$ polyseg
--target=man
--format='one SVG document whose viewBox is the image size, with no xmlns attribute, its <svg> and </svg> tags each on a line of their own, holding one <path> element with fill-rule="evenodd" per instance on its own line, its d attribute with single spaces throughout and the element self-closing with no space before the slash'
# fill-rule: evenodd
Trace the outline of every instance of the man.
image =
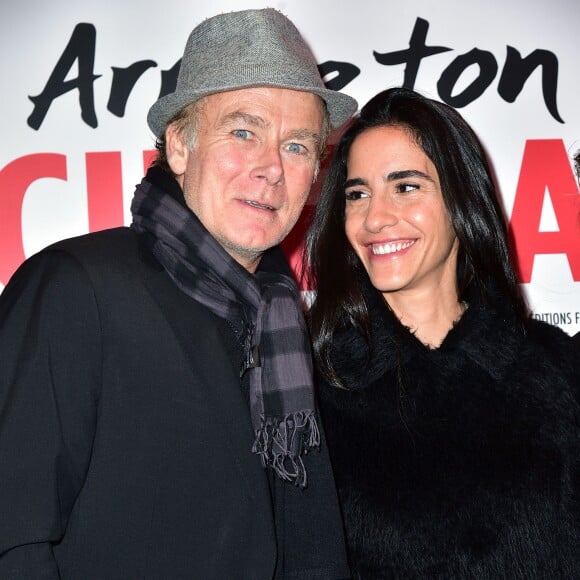
<svg viewBox="0 0 580 580">
<path fill-rule="evenodd" d="M 158 140 L 159 158 L 135 192 L 132 228 L 120 228 L 61 242 L 27 260 L 4 290 L 0 304 L 0 577 L 4 579 L 198 579 L 343 578 L 347 576 L 340 519 L 329 464 L 316 419 L 307 339 L 296 288 L 277 246 L 296 222 L 315 176 L 329 128 L 341 125 L 357 109 L 354 99 L 324 88 L 312 55 L 293 24 L 274 9 L 226 13 L 207 20 L 193 30 L 186 46 L 175 92 L 156 101 L 147 119 Z"/>
</svg>

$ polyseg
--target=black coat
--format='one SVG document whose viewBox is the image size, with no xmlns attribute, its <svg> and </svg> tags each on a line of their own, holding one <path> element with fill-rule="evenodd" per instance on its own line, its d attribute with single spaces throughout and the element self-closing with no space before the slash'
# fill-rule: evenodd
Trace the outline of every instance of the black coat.
<svg viewBox="0 0 580 580">
<path fill-rule="evenodd" d="M 257 456 L 251 454 L 252 434 L 248 405 L 240 388 L 239 369 L 235 367 L 217 317 L 178 290 L 129 229 L 121 228 L 62 242 L 26 261 L 0 297 L 0 578 L 4 580 L 70 579 L 74 580 L 201 579 L 341 578 L 346 575 L 340 516 L 326 451 L 306 457 L 310 486 L 304 491 L 275 479 L 271 486 Z"/>
<path fill-rule="evenodd" d="M 399 323 L 377 292 L 369 293 L 374 348 L 370 356 L 362 336 L 350 328 L 336 337 L 332 358 L 348 389 L 340 389 L 320 382 L 320 404 L 344 518 L 350 560 L 355 578 L 444 579 L 580 579 L 580 363 L 572 340 L 559 329 L 531 320 L 525 335 L 513 325 L 507 312 L 495 312 L 474 302 L 437 350 L 428 349 Z"/>
</svg>

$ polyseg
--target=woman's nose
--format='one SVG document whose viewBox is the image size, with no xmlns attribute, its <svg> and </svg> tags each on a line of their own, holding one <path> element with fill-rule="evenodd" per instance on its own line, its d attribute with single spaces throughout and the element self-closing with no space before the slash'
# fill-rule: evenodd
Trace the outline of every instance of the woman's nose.
<svg viewBox="0 0 580 580">
<path fill-rule="evenodd" d="M 370 200 L 364 222 L 365 227 L 368 231 L 377 232 L 381 230 L 385 227 L 390 227 L 394 225 L 398 222 L 398 216 L 392 202 L 383 196 L 373 196 Z"/>
</svg>

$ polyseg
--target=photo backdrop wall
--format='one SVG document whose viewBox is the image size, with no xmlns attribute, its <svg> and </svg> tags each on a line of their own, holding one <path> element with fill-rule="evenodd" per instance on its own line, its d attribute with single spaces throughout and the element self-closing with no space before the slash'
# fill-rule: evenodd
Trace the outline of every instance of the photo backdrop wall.
<svg viewBox="0 0 580 580">
<path fill-rule="evenodd" d="M 0 21 L 0 66 L 2 87 L 0 163 L 0 292 L 22 260 L 58 239 L 128 223 L 131 195 L 152 157 L 154 139 L 146 124 L 146 112 L 159 95 L 172 89 L 187 36 L 196 23 L 218 12 L 272 6 L 289 15 L 310 43 L 330 87 L 346 91 L 362 104 L 378 91 L 403 84 L 456 107 L 473 126 L 490 155 L 517 250 L 520 279 L 535 316 L 556 324 L 572 335 L 580 330 L 580 190 L 572 158 L 580 148 L 580 71 L 577 40 L 580 27 L 580 4 L 575 0 L 489 0 L 484 2 L 409 0 L 403 2 L 368 0 L 213 1 L 205 3 L 177 0 L 127 2 L 75 0 L 46 2 L 22 0 L 3 4 Z M 295 264 L 303 227 L 317 196 L 314 190 L 302 221 L 284 247 Z"/>
</svg>

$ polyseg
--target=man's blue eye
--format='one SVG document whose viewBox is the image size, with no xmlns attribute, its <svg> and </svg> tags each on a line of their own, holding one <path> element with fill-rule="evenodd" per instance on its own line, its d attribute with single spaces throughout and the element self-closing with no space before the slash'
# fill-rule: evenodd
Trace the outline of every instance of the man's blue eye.
<svg viewBox="0 0 580 580">
<path fill-rule="evenodd" d="M 292 152 L 293 153 L 302 153 L 306 151 L 306 149 L 303 145 L 296 143 L 290 143 L 288 146 L 288 150 Z"/>
<path fill-rule="evenodd" d="M 242 139 L 247 139 L 250 137 L 251 133 L 250 131 L 243 129 L 238 129 L 233 132 L 236 136 Z"/>
</svg>

